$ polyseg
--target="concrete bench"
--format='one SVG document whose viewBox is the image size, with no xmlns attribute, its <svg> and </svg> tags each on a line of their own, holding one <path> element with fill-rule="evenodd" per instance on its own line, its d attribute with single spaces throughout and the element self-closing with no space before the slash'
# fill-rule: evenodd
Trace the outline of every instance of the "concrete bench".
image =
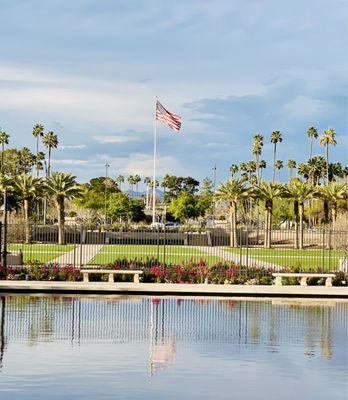
<svg viewBox="0 0 348 400">
<path fill-rule="evenodd" d="M 126 274 L 131 275 L 133 275 L 133 282 L 135 283 L 139 283 L 139 275 L 143 274 L 143 271 L 139 270 L 112 270 L 94 269 L 90 268 L 92 269 L 84 269 L 80 271 L 83 275 L 83 282 L 89 282 L 89 274 L 105 274 L 109 275 L 109 282 L 112 283 L 114 282 L 114 275 L 118 274 L 122 275 Z"/>
<path fill-rule="evenodd" d="M 326 278 L 325 285 L 325 286 L 330 287 L 332 286 L 332 280 L 335 276 L 335 274 L 317 273 L 273 273 L 272 275 L 276 278 L 275 281 L 275 285 L 278 286 L 282 285 L 282 278 L 289 277 L 287 278 L 295 277 L 300 278 L 300 285 L 303 286 L 307 286 L 307 279 L 310 278 Z"/>
</svg>

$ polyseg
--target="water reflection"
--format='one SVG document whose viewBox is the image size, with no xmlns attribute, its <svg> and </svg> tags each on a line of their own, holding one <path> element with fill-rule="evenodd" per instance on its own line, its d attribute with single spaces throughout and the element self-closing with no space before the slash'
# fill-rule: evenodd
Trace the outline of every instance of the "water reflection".
<svg viewBox="0 0 348 400">
<path fill-rule="evenodd" d="M 126 343 L 145 342 L 149 343 L 149 367 L 151 375 L 175 363 L 178 343 L 199 343 L 208 348 L 217 343 L 233 343 L 241 349 L 253 345 L 265 345 L 269 352 L 275 352 L 282 345 L 302 344 L 304 356 L 312 357 L 317 354 L 328 360 L 332 358 L 334 352 L 333 337 L 347 337 L 347 327 L 348 303 L 330 301 L 321 303 L 292 301 L 244 301 L 204 299 L 125 298 L 121 297 L 103 298 L 54 296 L 9 296 L 1 296 L 0 357 L 0 369 L 6 361 L 6 344 L 25 341 L 34 346 L 42 342 L 50 342 L 69 341 L 73 347 L 85 343 L 107 342 L 114 343 Z"/>
</svg>

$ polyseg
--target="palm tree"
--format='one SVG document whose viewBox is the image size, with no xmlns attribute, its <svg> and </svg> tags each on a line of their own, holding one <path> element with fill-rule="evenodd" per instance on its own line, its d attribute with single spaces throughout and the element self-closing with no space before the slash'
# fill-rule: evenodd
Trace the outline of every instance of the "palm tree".
<svg viewBox="0 0 348 400">
<path fill-rule="evenodd" d="M 307 181 L 309 178 L 309 167 L 307 163 L 300 163 L 298 164 L 297 173 L 298 177 L 302 177 L 303 178 Z"/>
<path fill-rule="evenodd" d="M 287 168 L 288 168 L 290 172 L 289 179 L 291 180 L 293 177 L 293 171 L 296 167 L 296 161 L 292 159 L 289 159 L 287 162 Z"/>
<path fill-rule="evenodd" d="M 317 139 L 318 138 L 318 134 L 317 130 L 315 126 L 311 125 L 307 130 L 307 137 L 308 137 L 310 141 L 310 145 L 309 158 L 310 160 L 312 157 L 312 153 L 313 143 L 314 139 Z"/>
<path fill-rule="evenodd" d="M 125 179 L 123 175 L 119 175 L 116 177 L 116 181 L 119 187 L 119 188 L 121 192 L 121 186 L 123 182 L 124 184 Z"/>
<path fill-rule="evenodd" d="M 255 161 L 252 160 L 247 163 L 247 171 L 249 174 L 249 182 L 251 181 L 251 177 L 254 172 L 256 172 L 257 167 Z"/>
<path fill-rule="evenodd" d="M 44 133 L 44 129 L 43 125 L 39 124 L 37 124 L 33 127 L 33 131 L 32 133 L 33 135 L 36 139 L 36 172 L 37 178 L 39 175 L 39 141 L 42 136 L 43 138 Z"/>
<path fill-rule="evenodd" d="M 329 183 L 329 146 L 330 144 L 334 146 L 336 146 L 337 142 L 335 138 L 336 133 L 335 132 L 333 128 L 329 128 L 329 129 L 324 131 L 320 139 L 320 145 L 321 145 L 325 146 L 326 160 L 326 174 L 327 182 L 325 183 Z"/>
<path fill-rule="evenodd" d="M 266 170 L 267 164 L 265 160 L 264 160 L 260 160 L 259 162 L 260 178 L 261 181 L 262 177 L 262 172 L 265 168 Z"/>
<path fill-rule="evenodd" d="M 244 162 L 240 163 L 240 164 L 239 168 L 241 172 L 246 172 L 248 171 L 248 167 L 247 163 Z"/>
<path fill-rule="evenodd" d="M 129 175 L 127 178 L 127 182 L 128 182 L 131 193 L 132 196 L 134 185 L 134 177 L 133 175 Z"/>
<path fill-rule="evenodd" d="M 51 175 L 51 150 L 57 148 L 59 143 L 57 135 L 52 132 L 53 131 L 49 131 L 48 133 L 44 135 L 42 141 L 44 145 L 48 150 L 48 161 L 47 176 L 50 177 Z"/>
<path fill-rule="evenodd" d="M 298 248 L 303 249 L 303 231 L 304 205 L 306 201 L 312 199 L 316 193 L 315 187 L 307 183 L 302 182 L 298 179 L 292 179 L 285 187 L 283 195 L 285 198 L 289 198 L 293 200 L 294 204 L 294 208 L 295 236 L 295 248 L 298 249 Z M 299 233 L 299 227 L 300 229 L 300 236 Z"/>
<path fill-rule="evenodd" d="M 280 179 L 280 171 L 283 167 L 283 161 L 281 160 L 276 160 L 275 164 L 275 168 L 279 171 L 279 181 Z"/>
<path fill-rule="evenodd" d="M 229 169 L 230 172 L 232 177 L 233 177 L 238 173 L 239 169 L 238 165 L 234 164 L 231 164 L 230 168 Z"/>
<path fill-rule="evenodd" d="M 25 222 L 25 243 L 29 244 L 30 240 L 30 219 L 29 217 L 31 202 L 36 199 L 42 192 L 43 187 L 41 178 L 35 178 L 30 175 L 20 175 L 15 178 L 15 185 L 21 200 L 23 203 Z"/>
<path fill-rule="evenodd" d="M 5 145 L 8 145 L 9 143 L 9 134 L 8 134 L 4 131 L 0 130 L 0 142 L 2 150 L 1 159 L 1 172 L 3 171 L 4 163 L 4 153 Z"/>
<path fill-rule="evenodd" d="M 141 178 L 137 173 L 134 177 L 134 182 L 136 186 L 136 187 L 137 197 L 138 195 L 138 186 L 141 181 Z"/>
<path fill-rule="evenodd" d="M 151 178 L 149 177 L 145 177 L 144 180 L 143 180 L 146 186 L 146 208 L 150 207 L 149 206 L 149 189 L 151 182 Z"/>
<path fill-rule="evenodd" d="M 273 203 L 275 199 L 281 197 L 284 190 L 282 185 L 275 182 L 271 182 L 267 183 L 264 181 L 260 181 L 260 182 L 253 191 L 254 196 L 258 199 L 264 201 L 265 217 L 265 232 L 264 247 L 271 248 L 272 225 L 272 221 Z"/>
<path fill-rule="evenodd" d="M 260 166 L 259 165 L 259 159 L 262 152 L 263 142 L 263 136 L 259 134 L 255 134 L 253 138 L 252 149 L 252 153 L 255 157 L 256 165 L 256 169 L 257 181 L 259 181 L 260 177 L 259 170 Z"/>
<path fill-rule="evenodd" d="M 65 200 L 69 200 L 78 197 L 82 194 L 82 190 L 81 186 L 77 184 L 76 177 L 70 174 L 64 173 L 56 172 L 52 174 L 52 176 L 48 177 L 45 184 L 47 193 L 52 197 L 55 203 L 57 209 L 58 231 L 58 240 L 59 244 L 65 244 L 64 226 L 65 222 Z"/>
<path fill-rule="evenodd" d="M 282 136 L 280 132 L 278 131 L 273 131 L 271 135 L 271 140 L 269 141 L 274 144 L 273 157 L 273 176 L 272 180 L 274 183 L 275 178 L 276 160 L 276 154 L 277 144 L 282 142 Z"/>
<path fill-rule="evenodd" d="M 317 155 L 310 159 L 309 159 L 307 163 L 308 167 L 309 177 L 308 175 L 309 181 L 313 184 L 319 184 L 320 179 L 324 177 L 326 172 L 326 162 L 323 156 Z"/>
<path fill-rule="evenodd" d="M 328 204 L 330 204 L 331 214 L 331 219 L 333 223 L 336 219 L 337 215 L 337 206 L 339 201 L 347 199 L 348 195 L 348 184 L 342 184 L 334 182 L 330 182 L 329 184 L 324 185 L 319 188 L 319 196 Z"/>
<path fill-rule="evenodd" d="M 225 183 L 221 183 L 217 189 L 215 195 L 216 200 L 225 201 L 229 202 L 230 228 L 230 247 L 238 247 L 237 234 L 237 215 L 238 207 L 248 196 L 250 189 L 247 189 L 245 184 L 246 183 L 239 179 L 231 178 Z"/>
</svg>

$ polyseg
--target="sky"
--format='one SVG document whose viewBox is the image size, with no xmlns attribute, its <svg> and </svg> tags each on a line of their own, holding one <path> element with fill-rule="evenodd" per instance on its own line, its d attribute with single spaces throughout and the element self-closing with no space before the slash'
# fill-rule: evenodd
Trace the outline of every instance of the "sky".
<svg viewBox="0 0 348 400">
<path fill-rule="evenodd" d="M 264 137 L 263 157 L 269 165 L 264 177 L 271 177 L 272 147 L 269 138 L 273 130 L 281 131 L 284 141 L 279 145 L 277 158 L 285 163 L 290 157 L 300 162 L 308 160 L 309 146 L 305 131 L 313 123 L 320 133 L 332 125 L 336 131 L 338 145 L 330 151 L 331 160 L 347 164 L 348 46 L 347 0 L 207 0 L 92 0 L 0 0 L 1 8 L 0 45 L 0 126 L 10 134 L 11 145 L 36 149 L 31 127 L 38 121 L 58 135 L 60 147 L 52 153 L 53 170 L 71 172 L 83 181 L 105 174 L 105 162 L 110 163 L 109 176 L 136 174 L 151 177 L 154 118 L 154 104 L 156 95 L 166 108 L 182 117 L 182 131 L 178 135 L 163 124 L 158 124 L 158 174 L 190 175 L 200 179 L 212 176 L 212 167 L 216 164 L 218 182 L 229 177 L 229 165 L 251 160 L 251 142 L 254 135 L 260 132 Z M 316 142 L 313 154 L 324 154 L 324 149 Z M 279 178 L 284 181 L 289 173 L 284 168 Z"/>
</svg>

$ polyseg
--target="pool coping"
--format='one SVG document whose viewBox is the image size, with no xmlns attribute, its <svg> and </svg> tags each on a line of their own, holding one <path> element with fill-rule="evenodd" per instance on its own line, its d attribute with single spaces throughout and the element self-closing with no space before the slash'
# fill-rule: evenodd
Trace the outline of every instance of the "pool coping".
<svg viewBox="0 0 348 400">
<path fill-rule="evenodd" d="M 100 282 L 71 282 L 49 281 L 0 281 L 0 292 L 44 293 L 91 294 L 105 295 L 110 294 L 130 294 L 171 296 L 175 295 L 182 296 L 211 296 L 234 297 L 287 297 L 292 298 L 296 297 L 301 298 L 333 298 L 348 299 L 348 287 L 340 287 L 285 285 L 280 286 L 270 285 L 260 285 L 188 284 L 150 283 L 115 282 L 116 283 Z"/>
</svg>

